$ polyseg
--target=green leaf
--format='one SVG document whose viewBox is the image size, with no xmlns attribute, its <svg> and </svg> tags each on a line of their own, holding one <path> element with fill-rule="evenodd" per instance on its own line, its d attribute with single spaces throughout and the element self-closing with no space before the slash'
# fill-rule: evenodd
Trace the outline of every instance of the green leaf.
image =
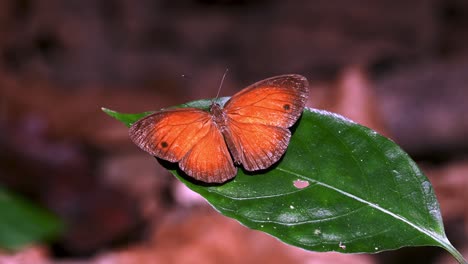
<svg viewBox="0 0 468 264">
<path fill-rule="evenodd" d="M 101 110 L 110 116 L 122 122 L 128 127 L 130 127 L 133 123 L 134 122 L 141 118 L 150 114 L 154 112 L 147 112 L 136 114 L 127 114 L 119 113 L 115 111 L 102 107 Z"/>
<path fill-rule="evenodd" d="M 0 189 L 0 248 L 11 250 L 19 249 L 29 244 L 54 238 L 62 231 L 63 225 L 59 219 L 50 213 L 15 195 L 1 188 Z"/>
<path fill-rule="evenodd" d="M 439 246 L 450 252 L 460 263 L 464 263 L 463 257 L 450 243 L 445 235 L 438 202 L 434 194 L 431 184 L 411 158 L 393 142 L 370 129 L 355 123 L 339 115 L 314 109 L 305 109 L 301 118 L 293 129 L 293 134 L 287 151 L 282 160 L 270 169 L 256 173 L 250 173 L 240 170 L 233 180 L 221 185 L 209 185 L 194 181 L 179 170 L 176 164 L 160 162 L 181 181 L 191 189 L 200 194 L 218 211 L 237 220 L 247 227 L 265 232 L 289 244 L 313 251 L 336 251 L 346 253 L 372 253 L 400 248 L 406 246 Z M 129 125 L 146 114 L 133 115 L 113 113 L 113 117 Z M 212 101 L 201 100 L 178 106 L 183 107 L 191 106 L 207 109 Z"/>
</svg>

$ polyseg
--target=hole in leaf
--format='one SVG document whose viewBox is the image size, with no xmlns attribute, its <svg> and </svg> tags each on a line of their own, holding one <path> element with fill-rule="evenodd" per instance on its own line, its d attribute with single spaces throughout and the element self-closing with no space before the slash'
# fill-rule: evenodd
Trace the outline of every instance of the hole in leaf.
<svg viewBox="0 0 468 264">
<path fill-rule="evenodd" d="M 301 180 L 297 179 L 299 180 L 295 180 L 293 183 L 293 184 L 296 188 L 301 189 L 305 188 L 309 186 L 309 182 L 307 181 Z"/>
</svg>

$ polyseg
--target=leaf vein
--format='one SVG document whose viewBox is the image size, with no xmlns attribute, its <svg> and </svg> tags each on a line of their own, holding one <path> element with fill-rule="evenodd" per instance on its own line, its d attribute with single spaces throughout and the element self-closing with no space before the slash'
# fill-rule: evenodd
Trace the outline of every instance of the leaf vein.
<svg viewBox="0 0 468 264">
<path fill-rule="evenodd" d="M 378 210 L 385 214 L 386 214 L 408 225 L 438 242 L 439 243 L 445 246 L 451 245 L 447 238 L 442 236 L 435 232 L 416 225 L 404 217 L 398 214 L 386 209 L 366 200 L 355 195 L 322 182 L 312 179 L 305 177 L 302 175 L 285 169 L 280 167 L 277 168 L 277 169 L 284 172 L 309 181 L 313 181 L 317 183 L 317 184 L 335 191 L 341 194 L 357 201 L 368 205 L 373 208 Z"/>
</svg>

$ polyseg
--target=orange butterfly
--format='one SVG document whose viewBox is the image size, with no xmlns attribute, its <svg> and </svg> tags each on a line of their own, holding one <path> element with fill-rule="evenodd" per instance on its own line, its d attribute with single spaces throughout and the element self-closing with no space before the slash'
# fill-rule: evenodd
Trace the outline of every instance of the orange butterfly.
<svg viewBox="0 0 468 264">
<path fill-rule="evenodd" d="M 212 104 L 209 112 L 195 108 L 184 108 L 163 110 L 152 114 L 139 120 L 132 125 L 129 132 L 131 140 L 142 149 L 152 155 L 171 162 L 178 162 L 180 169 L 188 175 L 200 181 L 211 183 L 221 183 L 234 177 L 238 171 L 234 164 L 242 164 L 247 171 L 254 171 L 268 168 L 279 160 L 286 151 L 291 135 L 289 128 L 298 120 L 305 106 L 308 96 L 308 83 L 306 78 L 300 75 L 291 74 L 269 78 L 256 83 L 242 90 L 230 98 L 223 108 L 217 103 Z"/>
</svg>

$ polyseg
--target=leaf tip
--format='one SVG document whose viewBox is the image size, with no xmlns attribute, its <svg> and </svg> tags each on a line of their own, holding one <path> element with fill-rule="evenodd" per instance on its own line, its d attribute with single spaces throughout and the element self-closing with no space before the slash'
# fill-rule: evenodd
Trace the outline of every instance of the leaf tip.
<svg viewBox="0 0 468 264">
<path fill-rule="evenodd" d="M 106 114 L 111 115 L 117 112 L 115 112 L 115 111 L 105 107 L 101 107 L 101 110 L 106 113 Z"/>
</svg>

